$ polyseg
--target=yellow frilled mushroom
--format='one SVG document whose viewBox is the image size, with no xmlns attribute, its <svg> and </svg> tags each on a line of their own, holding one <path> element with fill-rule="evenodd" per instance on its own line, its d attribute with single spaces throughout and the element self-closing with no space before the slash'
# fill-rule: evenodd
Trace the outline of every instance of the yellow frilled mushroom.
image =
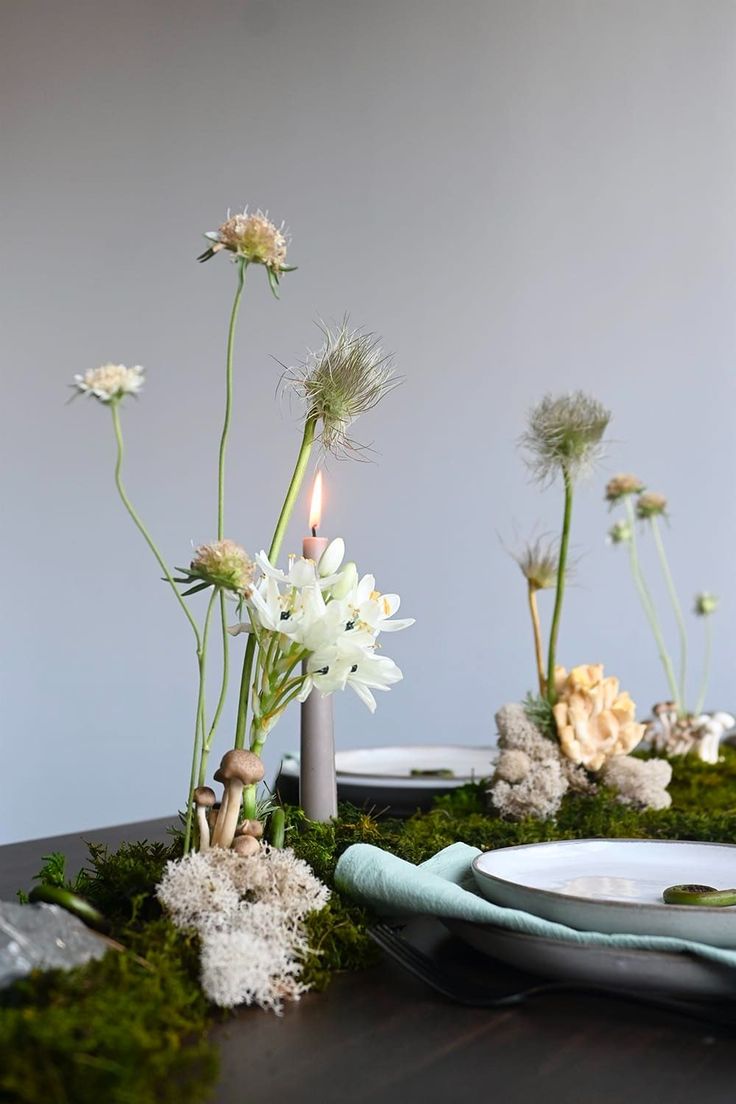
<svg viewBox="0 0 736 1104">
<path fill-rule="evenodd" d="M 619 680 L 613 676 L 603 677 L 603 664 L 575 666 L 568 674 L 565 668 L 557 668 L 555 681 L 558 698 L 553 710 L 561 747 L 566 757 L 592 771 L 598 771 L 607 760 L 614 756 L 628 754 L 638 745 L 644 735 L 645 725 L 635 721 L 636 706 L 627 692 L 619 692 Z"/>
</svg>

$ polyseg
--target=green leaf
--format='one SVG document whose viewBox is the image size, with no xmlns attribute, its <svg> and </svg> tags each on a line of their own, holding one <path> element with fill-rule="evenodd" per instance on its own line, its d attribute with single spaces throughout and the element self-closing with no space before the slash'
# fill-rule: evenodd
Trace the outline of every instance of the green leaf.
<svg viewBox="0 0 736 1104">
<path fill-rule="evenodd" d="M 203 582 L 191 587 L 187 590 L 182 592 L 182 597 L 191 595 L 197 593 L 201 591 L 209 588 L 212 584 L 207 582 Z"/>
</svg>

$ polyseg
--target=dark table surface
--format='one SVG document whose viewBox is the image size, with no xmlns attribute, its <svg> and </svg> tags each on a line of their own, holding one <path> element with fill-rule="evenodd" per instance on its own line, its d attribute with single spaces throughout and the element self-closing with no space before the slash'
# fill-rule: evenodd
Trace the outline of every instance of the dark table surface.
<svg viewBox="0 0 736 1104">
<path fill-rule="evenodd" d="M 309 994 L 288 1008 L 282 1018 L 255 1010 L 244 1010 L 214 1032 L 221 1051 L 221 1076 L 212 1104 L 246 1104 L 257 1099 L 316 1104 L 403 1104 L 492 1100 L 502 1104 L 707 1104 L 736 1102 L 736 1038 L 665 1013 L 590 996 L 553 996 L 515 1010 L 491 1012 L 450 1005 L 388 962 L 373 969 L 337 978 L 324 994 Z M 28 887 L 42 856 L 53 850 L 65 851 L 72 871 L 86 858 L 85 839 L 114 845 L 126 839 L 164 838 L 167 819 L 0 847 L 0 896 L 11 899 L 18 887 Z M 459 970 L 471 970 L 510 988 L 525 980 L 524 975 L 475 956 L 435 922 L 422 921 L 411 928 L 412 938 Z"/>
</svg>

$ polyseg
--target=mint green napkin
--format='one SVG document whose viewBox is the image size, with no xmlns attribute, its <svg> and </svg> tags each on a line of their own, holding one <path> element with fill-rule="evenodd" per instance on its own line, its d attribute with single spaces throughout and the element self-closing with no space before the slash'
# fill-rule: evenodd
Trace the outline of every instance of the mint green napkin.
<svg viewBox="0 0 736 1104">
<path fill-rule="evenodd" d="M 728 950 L 686 940 L 668 937 L 582 932 L 525 912 L 495 905 L 478 894 L 470 864 L 481 851 L 462 843 L 454 843 L 418 867 L 372 845 L 356 843 L 345 851 L 338 862 L 335 879 L 339 890 L 384 915 L 401 916 L 425 915 L 489 923 L 509 930 L 576 943 L 613 948 L 645 949 L 691 953 L 718 963 L 736 968 L 736 950 Z"/>
</svg>

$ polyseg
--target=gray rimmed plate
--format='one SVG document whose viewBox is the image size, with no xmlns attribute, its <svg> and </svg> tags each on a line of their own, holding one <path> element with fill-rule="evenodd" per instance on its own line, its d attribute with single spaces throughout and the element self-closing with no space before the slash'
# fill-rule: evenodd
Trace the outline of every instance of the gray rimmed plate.
<svg viewBox="0 0 736 1104">
<path fill-rule="evenodd" d="M 687 954 L 642 950 L 615 950 L 516 932 L 494 926 L 456 919 L 443 919 L 448 930 L 480 953 L 529 973 L 548 979 L 582 983 L 594 986 L 630 989 L 694 999 L 733 1000 L 736 995 L 736 971 L 726 966 Z"/>
<path fill-rule="evenodd" d="M 664 936 L 687 939 L 727 948 L 736 948 L 736 907 L 716 908 L 664 904 L 661 896 L 665 888 L 675 884 L 705 884 L 720 888 L 736 886 L 736 846 L 692 841 L 604 839 L 558 841 L 499 849 L 479 855 L 473 862 L 473 873 L 481 894 L 495 903 L 522 910 L 582 931 Z"/>
</svg>

